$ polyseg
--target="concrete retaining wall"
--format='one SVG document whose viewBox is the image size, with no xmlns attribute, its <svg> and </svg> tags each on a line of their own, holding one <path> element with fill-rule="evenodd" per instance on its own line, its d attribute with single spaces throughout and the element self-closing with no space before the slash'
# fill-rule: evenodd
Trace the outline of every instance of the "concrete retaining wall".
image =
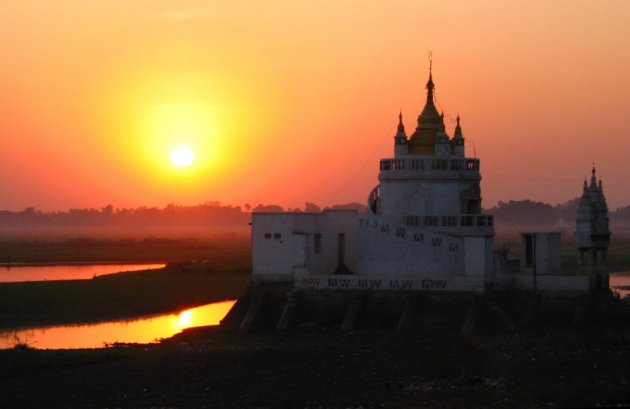
<svg viewBox="0 0 630 409">
<path fill-rule="evenodd" d="M 460 292 L 483 293 L 485 289 L 484 278 L 477 276 L 473 277 L 453 276 L 432 276 L 409 278 L 388 278 L 375 276 L 331 275 L 310 275 L 295 279 L 295 288 L 302 289 L 341 290 L 368 290 L 391 291 L 407 291 L 412 292 L 416 291 L 429 292 Z"/>
<path fill-rule="evenodd" d="M 568 275 L 537 275 L 536 279 L 537 285 L 537 289 L 543 291 L 564 291 L 581 293 L 585 293 L 589 292 L 590 287 L 589 283 L 590 279 L 587 275 L 572 276 Z M 513 274 L 513 284 L 517 289 L 530 290 L 534 290 L 533 275 L 527 274 Z"/>
</svg>

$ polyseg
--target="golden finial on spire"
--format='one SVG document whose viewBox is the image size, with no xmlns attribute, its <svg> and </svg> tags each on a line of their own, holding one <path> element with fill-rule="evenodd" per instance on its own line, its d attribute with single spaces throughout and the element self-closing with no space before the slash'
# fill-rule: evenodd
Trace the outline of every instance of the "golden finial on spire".
<svg viewBox="0 0 630 409">
<path fill-rule="evenodd" d="M 432 94 L 434 87 L 434 85 L 432 79 L 432 51 L 429 51 L 428 57 L 429 59 L 429 78 L 426 87 L 429 91 L 429 94 L 432 100 Z"/>
</svg>

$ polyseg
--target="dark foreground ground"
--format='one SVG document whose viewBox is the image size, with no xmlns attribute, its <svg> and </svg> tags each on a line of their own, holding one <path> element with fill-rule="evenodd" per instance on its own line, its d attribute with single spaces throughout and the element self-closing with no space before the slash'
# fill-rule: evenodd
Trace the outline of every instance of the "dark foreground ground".
<svg viewBox="0 0 630 409">
<path fill-rule="evenodd" d="M 194 329 L 158 345 L 142 345 L 96 350 L 62 351 L 0 350 L 0 408 L 64 407 L 69 408 L 408 408 L 460 408 L 483 407 L 510 408 L 586 407 L 630 405 L 630 332 L 593 329 L 579 333 L 573 332 L 481 335 L 470 337 L 455 335 L 401 335 L 391 331 L 371 331 L 341 334 L 337 328 L 310 327 L 281 332 L 260 332 L 243 335 L 223 332 L 215 328 Z"/>
</svg>

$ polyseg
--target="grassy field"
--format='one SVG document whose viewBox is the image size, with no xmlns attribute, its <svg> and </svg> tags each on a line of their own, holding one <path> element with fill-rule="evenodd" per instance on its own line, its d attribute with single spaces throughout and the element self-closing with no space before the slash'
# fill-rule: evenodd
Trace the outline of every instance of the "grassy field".
<svg viewBox="0 0 630 409">
<path fill-rule="evenodd" d="M 236 259 L 231 262 L 227 260 L 215 263 L 206 262 L 170 264 L 166 269 L 124 273 L 102 276 L 89 280 L 80 280 L 10 283 L 0 283 L 0 328 L 9 328 L 70 323 L 94 322 L 129 318 L 158 313 L 175 311 L 216 301 L 238 298 L 244 291 L 250 280 L 249 261 Z"/>
<path fill-rule="evenodd" d="M 218 238 L 178 238 L 112 239 L 78 238 L 51 240 L 39 240 L 35 239 L 27 240 L 0 240 L 0 263 L 33 263 L 96 262 L 178 262 L 192 260 L 209 260 L 213 261 L 238 258 L 245 259 L 250 257 L 250 242 L 249 237 L 235 236 Z"/>
<path fill-rule="evenodd" d="M 49 240 L 0 240 L 0 263 L 40 263 L 97 262 L 177 262 L 193 260 L 209 260 L 215 263 L 225 260 L 248 260 L 251 256 L 251 243 L 249 237 L 234 236 L 217 238 L 208 237 L 184 238 L 107 239 L 81 238 Z M 630 271 L 630 236 L 613 236 L 609 251 L 609 272 Z M 569 274 L 577 271 L 577 255 L 571 235 L 564 235 L 562 239 L 562 267 L 564 272 Z M 495 247 L 506 246 L 512 254 L 521 255 L 522 251 L 520 234 L 498 234 L 495 238 Z"/>
</svg>

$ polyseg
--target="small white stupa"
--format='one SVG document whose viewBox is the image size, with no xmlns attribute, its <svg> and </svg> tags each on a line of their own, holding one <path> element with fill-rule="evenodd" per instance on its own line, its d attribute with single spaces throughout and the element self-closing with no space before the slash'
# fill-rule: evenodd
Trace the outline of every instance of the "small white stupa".
<svg viewBox="0 0 630 409">
<path fill-rule="evenodd" d="M 595 167 L 593 166 L 590 184 L 589 185 L 585 179 L 583 189 L 583 193 L 579 203 L 579 208 L 576 223 L 575 245 L 578 251 L 578 262 L 582 265 L 586 264 L 603 265 L 607 264 L 607 256 L 611 233 L 609 227 L 608 209 L 604 193 L 601 178 L 597 184 Z M 587 260 L 586 254 L 590 254 L 590 259 Z"/>
</svg>

